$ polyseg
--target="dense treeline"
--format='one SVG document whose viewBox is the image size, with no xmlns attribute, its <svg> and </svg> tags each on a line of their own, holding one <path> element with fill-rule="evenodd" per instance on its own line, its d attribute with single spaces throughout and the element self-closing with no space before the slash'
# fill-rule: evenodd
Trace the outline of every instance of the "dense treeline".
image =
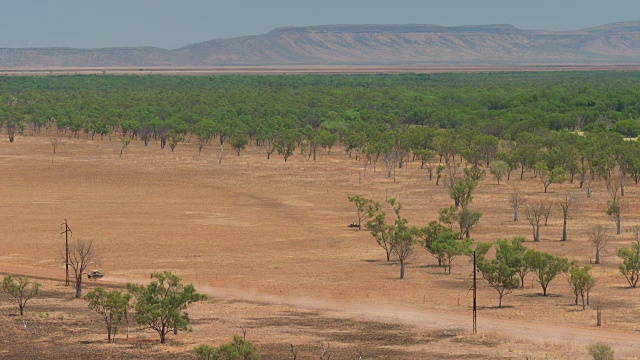
<svg viewBox="0 0 640 360">
<path fill-rule="evenodd" d="M 640 74 L 632 72 L 590 72 L 584 73 L 434 74 L 410 75 L 345 75 L 174 77 L 162 76 L 82 76 L 32 77 L 0 77 L 0 109 L 5 125 L 38 130 L 49 127 L 78 135 L 84 132 L 93 136 L 118 129 L 142 139 L 149 131 L 155 139 L 171 132 L 182 134 L 207 131 L 224 138 L 239 132 L 253 138 L 270 136 L 264 132 L 290 130 L 321 129 L 344 136 L 348 129 L 364 125 L 379 126 L 403 124 L 426 125 L 439 128 L 472 128 L 484 134 L 513 140 L 521 131 L 556 130 L 595 130 L 610 129 L 635 137 L 640 130 L 635 120 L 640 117 Z"/>
<path fill-rule="evenodd" d="M 239 153 L 250 141 L 263 146 L 269 158 L 276 150 L 286 161 L 297 149 L 309 159 L 315 158 L 320 147 L 329 151 L 339 142 L 349 155 L 375 168 L 379 160 L 384 162 L 389 175 L 407 159 L 420 160 L 431 176 L 441 177 L 446 164 L 464 159 L 467 165 L 492 164 L 498 180 L 518 168 L 519 176 L 530 170 L 543 181 L 544 189 L 565 177 L 583 183 L 598 176 L 608 180 L 616 166 L 638 183 L 640 171 L 640 147 L 637 142 L 625 142 L 622 135 L 637 136 L 640 131 L 640 73 L 611 72 L 545 73 L 318 76 L 229 76 L 207 77 L 121 76 L 0 77 L 0 118 L 10 141 L 19 133 L 49 131 L 92 139 L 114 133 L 149 144 L 152 139 L 163 148 L 168 144 L 172 150 L 181 142 L 195 136 L 201 149 L 213 139 L 232 146 Z M 586 131 L 586 136 L 579 135 L 578 131 Z"/>
</svg>

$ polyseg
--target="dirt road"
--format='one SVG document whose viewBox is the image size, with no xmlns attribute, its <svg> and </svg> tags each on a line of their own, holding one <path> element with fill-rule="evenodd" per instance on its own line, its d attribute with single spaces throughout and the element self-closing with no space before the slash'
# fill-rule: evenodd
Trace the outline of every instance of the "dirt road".
<svg viewBox="0 0 640 360">
<path fill-rule="evenodd" d="M 471 331 L 471 311 L 454 313 L 419 309 L 402 308 L 394 306 L 369 305 L 365 302 L 357 304 L 332 301 L 321 299 L 276 295 L 238 289 L 216 287 L 203 284 L 195 284 L 199 291 L 215 299 L 230 299 L 252 301 L 277 305 L 286 305 L 294 309 L 317 310 L 335 317 L 366 320 L 414 326 L 426 330 L 444 330 Z M 505 338 L 515 341 L 526 341 L 542 346 L 553 344 L 571 348 L 582 348 L 594 342 L 603 342 L 614 348 L 617 358 L 630 359 L 640 359 L 640 337 L 637 332 L 619 331 L 606 328 L 583 328 L 571 326 L 550 325 L 543 323 L 525 322 L 518 319 L 505 320 L 485 317 L 480 310 L 478 321 L 479 335 L 488 334 Z M 64 281 L 63 277 L 55 275 L 44 269 L 25 266 L 12 266 L 8 268 L 0 264 L 0 274 L 13 273 L 41 279 Z M 106 285 L 121 286 L 128 282 L 145 282 L 149 279 L 113 277 L 107 277 L 100 282 Z"/>
</svg>

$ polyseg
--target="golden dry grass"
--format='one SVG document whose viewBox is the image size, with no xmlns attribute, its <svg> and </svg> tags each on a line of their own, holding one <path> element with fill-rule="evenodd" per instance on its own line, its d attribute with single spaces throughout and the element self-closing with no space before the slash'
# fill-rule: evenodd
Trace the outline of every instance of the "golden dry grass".
<svg viewBox="0 0 640 360">
<path fill-rule="evenodd" d="M 379 358 L 423 358 L 449 356 L 453 358 L 522 357 L 526 353 L 542 357 L 546 352 L 560 358 L 584 357 L 584 346 L 596 338 L 611 342 L 619 355 L 632 357 L 634 350 L 629 342 L 640 325 L 638 290 L 628 288 L 617 268 L 616 248 L 631 243 L 631 233 L 612 237 L 601 264 L 593 269 L 597 284 L 590 299 L 604 307 L 604 327 L 595 332 L 595 310 L 576 308 L 564 275 L 552 282 L 548 297 L 541 296 L 541 289 L 528 276 L 525 289 L 505 297 L 506 308 L 497 310 L 497 293 L 481 281 L 478 294 L 481 337 L 470 335 L 471 267 L 466 258 L 455 259 L 452 274 L 446 276 L 427 252 L 417 247 L 404 281 L 398 280 L 398 265 L 384 262 L 384 253 L 367 232 L 346 228 L 356 215 L 346 196 L 357 193 L 382 201 L 387 196 L 398 198 L 404 205 L 403 213 L 413 224 L 422 226 L 436 218 L 439 209 L 452 204 L 445 189 L 428 181 L 427 172 L 414 162 L 399 170 L 396 184 L 380 169 L 375 173 L 336 149 L 309 162 L 297 155 L 285 164 L 280 156 L 267 161 L 264 149 L 251 146 L 238 157 L 228 150 L 221 165 L 217 164 L 216 147 L 208 147 L 198 157 L 196 144 L 180 144 L 173 153 L 152 143 L 146 148 L 139 142 L 133 142 L 119 159 L 120 141 L 68 139 L 57 155 L 52 155 L 48 135 L 18 137 L 12 145 L 4 139 L 0 144 L 0 218 L 5 226 L 0 242 L 0 272 L 18 272 L 43 277 L 64 278 L 59 255 L 63 241 L 59 224 L 67 218 L 73 231 L 72 239 L 93 239 L 101 261 L 99 267 L 107 274 L 102 282 L 118 286 L 127 281 L 146 282 L 152 271 L 172 270 L 214 298 L 194 309 L 195 333 L 182 336 L 170 350 L 185 352 L 200 342 L 219 343 L 239 332 L 239 324 L 250 323 L 252 337 L 269 357 L 286 359 L 289 342 L 297 343 L 311 353 L 321 339 L 332 339 L 346 352 L 354 352 L 357 344 L 365 344 Z M 580 200 L 569 221 L 569 242 L 559 243 L 562 220 L 557 209 L 541 232 L 542 242 L 525 245 L 588 264 L 594 253 L 586 237 L 590 226 L 600 222 L 613 231 L 615 225 L 604 213 L 607 197 L 604 184 L 598 183 L 591 199 L 576 184 L 552 185 L 549 194 L 542 194 L 542 184 L 534 179 L 514 180 L 498 185 L 488 176 L 477 189 L 472 208 L 485 214 L 471 236 L 481 242 L 524 235 L 530 241 L 531 228 L 524 219 L 514 224 L 507 195 L 518 188 L 529 198 L 552 202 L 561 191 L 575 190 Z M 388 344 L 383 330 L 376 339 L 343 338 L 327 331 L 346 328 L 347 338 L 359 333 L 374 333 L 375 324 L 393 324 L 410 339 L 438 331 L 455 331 L 456 347 L 449 342 Z M 640 188 L 628 183 L 622 228 L 639 224 Z M 102 335 L 98 324 L 90 332 L 77 334 L 78 340 L 99 341 Z M 72 293 L 51 296 L 52 303 Z M 0 297 L 0 305 L 8 309 L 7 297 Z M 402 352 L 384 355 L 383 348 Z M 30 307 L 33 312 L 40 306 L 37 299 Z M 156 340 L 149 332 L 136 335 Z M 73 302 L 75 308 L 84 308 L 82 302 Z"/>
</svg>

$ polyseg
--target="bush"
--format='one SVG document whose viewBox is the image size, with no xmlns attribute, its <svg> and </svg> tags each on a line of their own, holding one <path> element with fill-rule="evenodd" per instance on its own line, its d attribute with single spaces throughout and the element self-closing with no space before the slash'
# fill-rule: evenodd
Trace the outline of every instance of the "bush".
<svg viewBox="0 0 640 360">
<path fill-rule="evenodd" d="M 588 353 L 592 356 L 594 360 L 614 360 L 614 351 L 607 345 L 603 343 L 595 343 L 588 346 L 587 349 Z"/>
<path fill-rule="evenodd" d="M 231 342 L 221 345 L 219 348 L 215 349 L 207 345 L 200 345 L 194 349 L 198 360 L 260 360 L 260 357 L 254 344 L 246 340 L 239 336 L 234 336 Z"/>
</svg>

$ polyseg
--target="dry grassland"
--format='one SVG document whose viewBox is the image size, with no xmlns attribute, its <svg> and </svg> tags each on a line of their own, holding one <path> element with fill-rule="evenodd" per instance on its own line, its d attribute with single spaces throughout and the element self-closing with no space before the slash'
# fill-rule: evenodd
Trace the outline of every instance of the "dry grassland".
<svg viewBox="0 0 640 360">
<path fill-rule="evenodd" d="M 613 236 L 600 265 L 593 268 L 597 282 L 590 301 L 604 306 L 604 328 L 595 328 L 596 311 L 575 306 L 565 275 L 553 281 L 545 298 L 529 274 L 525 288 L 505 297 L 505 309 L 497 309 L 497 293 L 482 281 L 479 286 L 479 335 L 471 335 L 471 266 L 466 258 L 455 259 L 451 275 L 445 275 L 428 253 L 418 247 L 407 270 L 407 279 L 400 281 L 398 264 L 384 262 L 384 252 L 367 232 L 346 228 L 356 215 L 346 196 L 357 193 L 383 202 L 386 195 L 400 199 L 410 223 L 421 226 L 436 218 L 440 208 L 452 205 L 445 188 L 428 181 L 428 174 L 415 162 L 398 171 L 398 182 L 387 179 L 380 163 L 375 173 L 336 149 L 330 155 L 320 154 L 317 161 L 307 162 L 298 154 L 285 164 L 280 156 L 267 161 L 264 149 L 251 146 L 238 157 L 229 150 L 218 165 L 214 147 L 207 147 L 199 157 L 195 142 L 179 144 L 174 153 L 151 142 L 149 147 L 134 141 L 119 159 L 119 141 L 70 139 L 54 156 L 47 135 L 18 137 L 14 143 L 0 142 L 0 220 L 4 226 L 0 241 L 0 272 L 15 272 L 43 278 L 46 293 L 29 304 L 26 329 L 6 295 L 0 293 L 0 321 L 7 334 L 0 337 L 0 358 L 70 358 L 137 358 L 187 356 L 197 343 L 221 344 L 246 326 L 265 359 L 288 359 L 290 342 L 298 346 L 300 358 L 319 358 L 320 340 L 330 341 L 336 359 L 353 359 L 360 348 L 366 359 L 450 359 L 524 358 L 525 354 L 540 358 L 576 359 L 586 357 L 585 346 L 597 340 L 610 343 L 620 358 L 639 358 L 640 290 L 629 288 L 617 268 L 616 248 L 632 243 L 631 233 Z M 114 346 L 106 344 L 101 322 L 59 282 L 62 277 L 60 222 L 68 218 L 75 239 L 94 239 L 105 278 L 88 284 L 89 289 L 99 285 L 122 286 L 126 281 L 147 282 L 150 272 L 170 269 L 211 297 L 192 309 L 194 333 L 170 335 L 167 347 L 158 344 L 154 333 L 131 328 L 130 339 Z M 599 182 L 591 199 L 576 184 L 552 185 L 549 194 L 542 194 L 542 184 L 536 179 L 514 180 L 498 185 L 489 176 L 478 186 L 471 207 L 485 214 L 471 236 L 481 242 L 524 235 L 528 246 L 587 264 L 595 254 L 586 237 L 590 226 L 601 222 L 613 233 L 616 225 L 605 214 L 607 192 Z M 507 196 L 517 188 L 531 198 L 552 202 L 562 190 L 575 189 L 580 200 L 569 221 L 569 242 L 560 243 L 562 218 L 556 207 L 547 227 L 541 229 L 541 243 L 531 243 L 531 228 L 524 219 L 514 224 Z M 626 190 L 622 229 L 639 224 L 640 188 L 630 183 Z"/>
</svg>

